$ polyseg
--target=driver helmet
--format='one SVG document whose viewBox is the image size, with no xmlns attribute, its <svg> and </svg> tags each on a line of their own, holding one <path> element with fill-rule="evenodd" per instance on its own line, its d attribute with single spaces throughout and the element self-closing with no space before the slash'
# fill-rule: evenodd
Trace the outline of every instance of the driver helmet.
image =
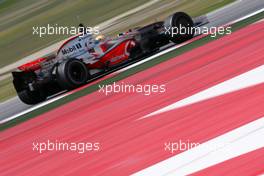
<svg viewBox="0 0 264 176">
<path fill-rule="evenodd" d="M 101 41 L 105 39 L 105 36 L 103 35 L 99 35 L 95 37 L 96 42 L 97 41 Z"/>
</svg>

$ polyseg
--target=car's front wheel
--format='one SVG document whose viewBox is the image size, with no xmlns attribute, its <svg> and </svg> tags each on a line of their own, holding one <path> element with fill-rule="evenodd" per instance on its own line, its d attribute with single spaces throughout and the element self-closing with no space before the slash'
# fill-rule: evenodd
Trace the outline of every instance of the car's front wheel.
<svg viewBox="0 0 264 176">
<path fill-rule="evenodd" d="M 176 13 L 168 17 L 164 22 L 164 26 L 166 31 L 165 33 L 169 39 L 173 42 L 177 44 L 184 42 L 192 38 L 193 38 L 195 32 L 194 25 L 192 18 L 187 14 L 183 12 L 176 12 Z"/>
</svg>

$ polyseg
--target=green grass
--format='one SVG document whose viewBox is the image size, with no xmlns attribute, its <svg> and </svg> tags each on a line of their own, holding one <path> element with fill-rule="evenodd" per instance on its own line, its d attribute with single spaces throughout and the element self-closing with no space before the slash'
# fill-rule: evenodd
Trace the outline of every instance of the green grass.
<svg viewBox="0 0 264 176">
<path fill-rule="evenodd" d="M 4 11 L 5 10 L 9 7 L 13 5 L 18 1 L 16 0 L 0 0 L 0 12 Z"/>
<path fill-rule="evenodd" d="M 220 36 L 215 37 L 215 38 L 208 36 L 184 46 L 176 50 L 174 50 L 155 59 L 149 61 L 136 67 L 134 67 L 111 78 L 101 81 L 98 83 L 68 96 L 52 103 L 31 112 L 21 116 L 20 117 L 10 121 L 0 126 L 0 130 L 3 130 L 23 122 L 27 120 L 35 117 L 43 113 L 51 110 L 69 102 L 93 92 L 98 90 L 99 89 L 98 85 L 106 85 L 111 84 L 114 82 L 119 81 L 127 77 L 154 66 L 165 61 L 182 54 L 188 51 L 203 45 L 214 40 L 218 39 L 223 36 L 218 35 Z M 246 26 L 259 20 L 264 18 L 264 12 L 261 13 L 254 16 L 232 25 L 232 30 L 235 31 L 240 29 Z"/>
<path fill-rule="evenodd" d="M 0 12 L 0 51 L 1 55 L 0 68 L 6 65 L 14 62 L 37 51 L 42 48 L 46 47 L 52 43 L 54 43 L 67 37 L 68 36 L 58 35 L 48 36 L 44 38 L 40 38 L 36 35 L 32 35 L 33 30 L 32 29 L 33 26 L 47 26 L 47 24 L 62 26 L 77 26 L 79 23 L 78 19 L 89 26 L 92 26 L 111 18 L 148 1 L 148 0 L 95 0 L 83 1 L 85 0 L 77 0 L 73 1 L 65 0 L 58 0 L 50 1 L 47 3 L 41 3 L 42 0 L 38 1 L 32 0 L 22 0 L 20 1 L 6 1 L 1 5 Z M 25 8 L 31 4 L 32 8 L 28 9 Z M 11 14 L 16 14 L 15 16 Z"/>
<path fill-rule="evenodd" d="M 0 83 L 0 102 L 7 100 L 12 97 L 16 94 L 16 92 L 13 86 L 11 78 L 7 78 L 3 80 Z"/>
</svg>

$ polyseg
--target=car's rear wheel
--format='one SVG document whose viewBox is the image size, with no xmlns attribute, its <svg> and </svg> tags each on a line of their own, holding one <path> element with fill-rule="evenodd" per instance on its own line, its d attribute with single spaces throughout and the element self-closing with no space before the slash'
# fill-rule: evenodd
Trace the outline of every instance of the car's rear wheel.
<svg viewBox="0 0 264 176">
<path fill-rule="evenodd" d="M 18 91 L 18 96 L 22 102 L 24 102 L 26 104 L 33 105 L 41 102 L 47 99 L 46 95 L 44 94 L 45 93 L 38 90 L 32 91 L 26 89 L 24 90 L 23 90 L 19 92 Z"/>
<path fill-rule="evenodd" d="M 193 27 L 194 25 L 192 18 L 190 16 L 183 12 L 178 12 L 170 16 L 164 21 L 164 25 L 166 32 L 165 32 L 171 41 L 177 44 L 184 42 L 192 38 L 193 38 L 195 31 Z"/>
<path fill-rule="evenodd" d="M 57 80 L 62 89 L 70 90 L 78 87 L 85 84 L 87 81 L 89 77 L 89 73 L 87 68 L 85 64 L 81 61 L 76 59 L 70 59 L 61 63 L 57 68 Z"/>
</svg>

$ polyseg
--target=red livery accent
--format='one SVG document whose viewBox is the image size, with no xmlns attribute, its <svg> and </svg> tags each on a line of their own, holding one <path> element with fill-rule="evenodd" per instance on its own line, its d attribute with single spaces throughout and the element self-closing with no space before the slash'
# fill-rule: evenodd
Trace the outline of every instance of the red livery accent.
<svg viewBox="0 0 264 176">
<path fill-rule="evenodd" d="M 40 58 L 38 59 L 33 61 L 25 64 L 18 67 L 19 70 L 27 72 L 31 71 L 35 71 L 41 68 L 41 65 L 40 65 L 44 60 L 45 62 L 46 58 Z"/>
<path fill-rule="evenodd" d="M 129 43 L 135 42 L 131 40 L 126 40 L 115 46 L 114 47 L 107 50 L 106 45 L 107 45 L 106 43 L 102 45 L 104 46 L 102 50 L 106 50 L 106 53 L 100 58 L 100 62 L 97 62 L 88 66 L 91 68 L 95 68 L 99 69 L 105 66 L 111 67 L 123 62 L 128 59 L 129 55 L 128 50 L 132 48 L 132 45 Z"/>
</svg>

